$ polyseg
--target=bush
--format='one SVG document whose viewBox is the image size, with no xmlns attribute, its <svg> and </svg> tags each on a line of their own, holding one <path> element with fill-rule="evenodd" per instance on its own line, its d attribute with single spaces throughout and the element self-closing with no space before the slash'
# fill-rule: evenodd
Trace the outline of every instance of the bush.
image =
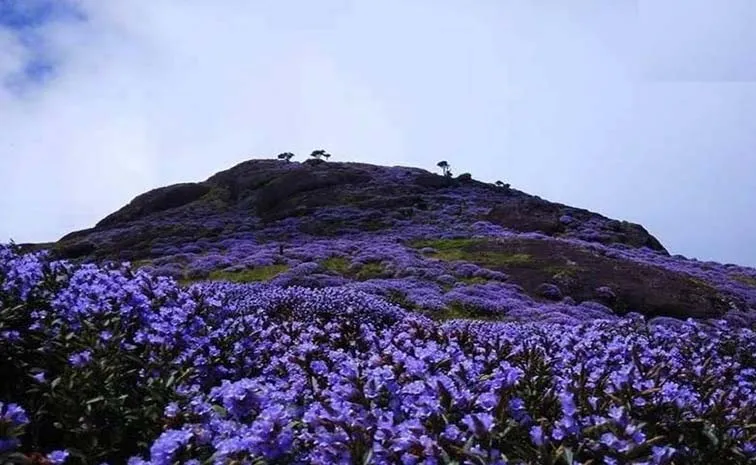
<svg viewBox="0 0 756 465">
<path fill-rule="evenodd" d="M 562 299 L 562 292 L 558 286 L 550 283 L 543 283 L 538 286 L 536 290 L 537 294 L 548 299 L 557 301 Z"/>
<path fill-rule="evenodd" d="M 180 360 L 181 352 L 188 347 L 177 339 L 184 326 L 193 324 L 197 314 L 209 309 L 201 299 L 197 300 L 175 286 L 173 281 L 119 268 L 97 268 L 91 265 L 75 267 L 45 262 L 40 255 L 23 257 L 25 269 L 38 279 L 19 284 L 8 271 L 0 272 L 0 282 L 4 291 L 0 295 L 0 363 L 0 399 L 27 405 L 31 422 L 27 429 L 26 442 L 30 448 L 45 450 L 66 447 L 74 458 L 123 461 L 151 442 L 163 429 L 163 410 L 169 401 L 177 399 L 175 388 L 193 369 L 194 362 Z M 170 315 L 155 313 L 153 304 L 172 310 Z"/>
</svg>

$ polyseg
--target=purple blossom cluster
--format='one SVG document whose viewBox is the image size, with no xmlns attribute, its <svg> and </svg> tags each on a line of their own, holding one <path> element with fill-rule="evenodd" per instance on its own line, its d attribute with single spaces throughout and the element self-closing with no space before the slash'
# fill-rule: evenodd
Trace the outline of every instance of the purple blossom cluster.
<svg viewBox="0 0 756 465">
<path fill-rule="evenodd" d="M 28 424 L 29 420 L 25 410 L 15 403 L 6 404 L 0 401 L 0 432 L 0 454 L 6 453 L 15 450 L 18 446 L 20 442 L 15 433 L 23 428 Z"/>
<path fill-rule="evenodd" d="M 317 289 L 260 284 L 200 283 L 184 289 L 171 279 L 120 266 L 102 267 L 51 262 L 44 254 L 20 255 L 10 248 L 0 248 L 0 330 L 5 334 L 0 351 L 3 367 L 27 372 L 11 383 L 1 382 L 0 437 L 1 445 L 26 453 L 41 445 L 56 464 L 66 460 L 66 447 L 84 448 L 98 432 L 98 415 L 130 408 L 128 415 L 108 417 L 124 423 L 144 410 L 142 431 L 152 432 L 146 448 L 126 439 L 87 461 L 129 459 L 130 465 L 291 463 L 296 464 L 531 464 L 543 463 L 669 464 L 748 463 L 756 458 L 756 334 L 750 329 L 685 321 L 678 325 L 648 324 L 640 315 L 619 319 L 600 303 L 550 304 L 556 320 L 525 324 L 456 320 L 440 323 L 407 311 L 377 295 L 349 285 Z M 473 284 L 458 300 L 482 307 L 501 305 L 496 296 L 519 293 L 516 287 L 500 283 Z M 78 435 L 59 435 L 43 444 L 20 432 L 6 433 L 5 425 L 39 431 L 70 420 Z M 70 396 L 98 395 L 90 399 L 73 399 L 68 408 L 78 409 L 71 418 L 43 401 L 63 390 Z M 112 383 L 127 370 L 106 371 L 111 365 L 127 367 L 137 367 L 120 385 Z M 577 324 L 570 312 L 578 307 L 596 320 Z M 528 307 L 499 309 L 516 314 Z M 100 447 L 111 438 L 104 434 L 96 443 Z"/>
<path fill-rule="evenodd" d="M 496 287 L 496 283 L 511 284 L 509 274 L 462 260 L 444 260 L 430 247 L 412 248 L 412 241 L 418 239 L 482 239 L 506 242 L 512 240 L 559 241 L 607 258 L 630 261 L 669 271 L 710 288 L 721 296 L 716 308 L 730 308 L 724 316 L 733 326 L 756 327 L 756 270 L 744 267 L 700 262 L 677 256 L 670 257 L 647 248 L 637 248 L 619 244 L 607 245 L 580 237 L 580 228 L 557 239 L 537 232 L 519 233 L 479 219 L 483 214 L 473 205 L 493 206 L 481 193 L 469 192 L 460 193 L 452 190 L 427 199 L 432 208 L 420 212 L 408 222 L 394 224 L 391 229 L 378 232 L 351 231 L 328 238 L 311 236 L 300 231 L 302 218 L 295 216 L 263 225 L 253 217 L 240 224 L 237 214 L 215 214 L 215 228 L 226 228 L 217 240 L 202 240 L 173 247 L 160 249 L 166 254 L 140 264 L 149 272 L 187 281 L 214 279 L 214 273 L 221 272 L 226 276 L 266 267 L 281 267 L 273 276 L 263 272 L 266 281 L 278 286 L 327 287 L 349 286 L 384 297 L 395 297 L 406 306 L 429 312 L 447 309 L 453 301 L 478 313 L 515 321 L 585 321 L 593 318 L 556 282 L 550 282 L 531 292 L 514 294 L 505 286 Z M 354 212 L 347 207 L 321 207 L 308 216 L 309 221 L 352 221 Z M 609 289 L 599 283 L 593 298 L 612 308 L 625 308 L 614 305 L 619 288 Z M 582 227 L 610 231 L 609 222 L 597 217 L 578 221 Z M 446 212 L 440 205 L 455 205 L 464 202 L 471 217 Z M 325 269 L 324 262 L 333 257 L 342 257 L 347 265 L 346 270 Z M 479 284 L 502 290 L 499 294 L 487 290 L 488 299 L 480 300 L 480 289 L 470 284 Z M 115 232 L 105 231 L 97 234 L 114 236 Z M 628 308 L 633 311 L 644 312 L 643 308 Z M 518 300 L 503 305 L 508 298 Z M 360 272 L 368 266 L 371 273 Z"/>
</svg>

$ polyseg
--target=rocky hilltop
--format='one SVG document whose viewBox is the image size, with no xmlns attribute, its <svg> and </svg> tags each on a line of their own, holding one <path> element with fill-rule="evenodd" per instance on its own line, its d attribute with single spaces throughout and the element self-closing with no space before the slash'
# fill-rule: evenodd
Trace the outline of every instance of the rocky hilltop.
<svg viewBox="0 0 756 465">
<path fill-rule="evenodd" d="M 301 163 L 278 160 L 249 160 L 200 182 L 177 184 L 145 192 L 89 229 L 70 233 L 51 246 L 58 257 L 84 261 L 127 261 L 160 274 L 171 275 L 186 284 L 204 280 L 258 281 L 280 286 L 349 287 L 376 294 L 393 303 L 438 318 L 474 318 L 510 321 L 571 321 L 622 316 L 634 311 L 649 317 L 727 319 L 738 324 L 752 324 L 756 305 L 756 269 L 671 257 L 662 244 L 641 225 L 607 218 L 595 212 L 547 201 L 509 187 L 481 182 L 466 174 L 456 177 L 442 176 L 421 169 L 311 160 Z"/>
</svg>

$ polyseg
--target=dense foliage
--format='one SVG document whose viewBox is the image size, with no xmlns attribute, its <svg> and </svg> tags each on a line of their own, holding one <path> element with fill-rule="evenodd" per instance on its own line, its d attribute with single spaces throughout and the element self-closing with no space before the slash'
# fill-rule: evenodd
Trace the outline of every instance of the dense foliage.
<svg viewBox="0 0 756 465">
<path fill-rule="evenodd" d="M 344 286 L 313 289 L 262 284 L 204 283 L 182 289 L 172 280 L 122 266 L 75 265 L 48 259 L 44 253 L 21 255 L 11 247 L 0 247 L 0 456 L 3 460 L 35 463 L 228 464 L 338 463 L 467 464 L 673 464 L 752 463 L 756 456 L 756 335 L 751 329 L 689 322 L 650 325 L 639 317 L 567 325 L 450 321 L 442 324 L 404 311 L 379 297 Z"/>
</svg>

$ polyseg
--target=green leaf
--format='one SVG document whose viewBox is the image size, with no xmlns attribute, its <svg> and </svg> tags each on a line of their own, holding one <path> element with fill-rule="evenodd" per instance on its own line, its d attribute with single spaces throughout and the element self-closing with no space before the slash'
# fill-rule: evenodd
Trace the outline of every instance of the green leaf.
<svg viewBox="0 0 756 465">
<path fill-rule="evenodd" d="M 226 417 L 228 413 L 226 409 L 222 406 L 215 403 L 212 407 L 214 411 L 216 411 L 220 417 Z"/>
<path fill-rule="evenodd" d="M 703 432 L 704 436 L 711 442 L 714 447 L 717 447 L 719 444 L 719 439 L 715 433 L 715 432 L 714 428 L 710 425 L 706 425 L 708 426 L 704 427 Z"/>
<path fill-rule="evenodd" d="M 574 455 L 572 449 L 568 447 L 564 447 L 561 456 L 565 461 L 568 465 L 572 465 L 574 461 Z"/>
</svg>

